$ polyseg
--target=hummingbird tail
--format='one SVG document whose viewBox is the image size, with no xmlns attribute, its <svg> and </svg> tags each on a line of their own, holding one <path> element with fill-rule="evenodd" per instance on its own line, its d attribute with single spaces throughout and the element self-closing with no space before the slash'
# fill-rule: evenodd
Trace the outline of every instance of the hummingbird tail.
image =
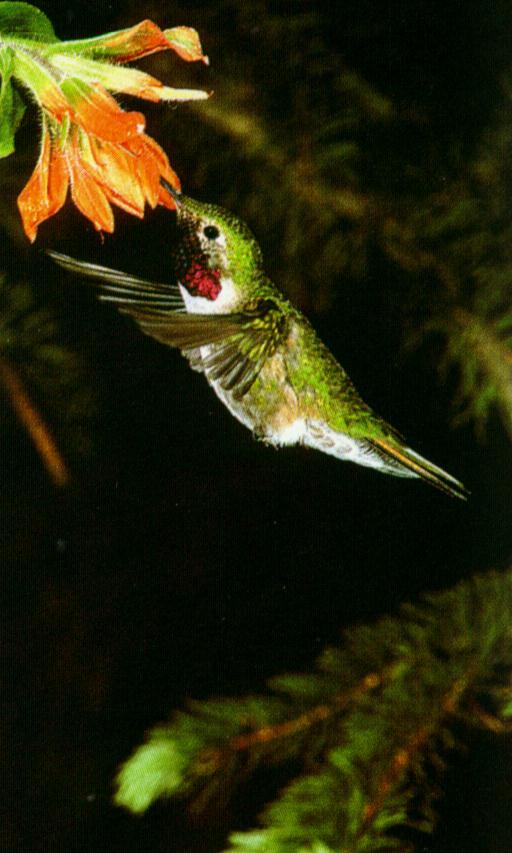
<svg viewBox="0 0 512 853">
<path fill-rule="evenodd" d="M 398 445 L 382 439 L 372 439 L 367 442 L 375 449 L 383 459 L 391 461 L 393 465 L 397 467 L 397 475 L 401 468 L 420 478 L 451 497 L 456 497 L 466 501 L 469 493 L 462 483 L 405 445 Z"/>
</svg>

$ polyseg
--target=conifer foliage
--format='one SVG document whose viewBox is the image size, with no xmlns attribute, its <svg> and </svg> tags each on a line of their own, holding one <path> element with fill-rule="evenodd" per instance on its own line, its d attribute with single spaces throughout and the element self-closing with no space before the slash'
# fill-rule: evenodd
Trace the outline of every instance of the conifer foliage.
<svg viewBox="0 0 512 853">
<path fill-rule="evenodd" d="M 158 726 L 119 771 L 116 803 L 140 814 L 161 796 L 184 796 L 197 810 L 212 798 L 223 797 L 260 766 L 300 762 L 303 770 L 262 813 L 262 829 L 231 834 L 229 850 L 269 853 L 399 850 L 415 850 L 414 837 L 433 829 L 438 784 L 449 750 L 455 746 L 454 727 L 460 722 L 504 732 L 512 712 L 511 666 L 512 571 L 476 577 L 446 592 L 425 596 L 419 605 L 404 605 L 399 616 L 347 631 L 339 648 L 327 648 L 319 659 L 314 673 L 285 675 L 271 679 L 267 694 L 190 703 L 187 709 L 176 714 L 168 725 Z"/>
</svg>

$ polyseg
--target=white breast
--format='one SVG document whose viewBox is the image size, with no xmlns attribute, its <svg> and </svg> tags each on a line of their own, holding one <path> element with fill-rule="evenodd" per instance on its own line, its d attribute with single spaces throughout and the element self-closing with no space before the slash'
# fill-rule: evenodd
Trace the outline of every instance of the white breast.
<svg viewBox="0 0 512 853">
<path fill-rule="evenodd" d="M 234 284 L 232 278 L 222 278 L 221 282 L 222 288 L 216 300 L 209 300 L 202 296 L 192 296 L 184 286 L 179 283 L 179 287 L 187 312 L 199 314 L 216 314 L 229 313 L 236 309 L 238 301 Z"/>
</svg>

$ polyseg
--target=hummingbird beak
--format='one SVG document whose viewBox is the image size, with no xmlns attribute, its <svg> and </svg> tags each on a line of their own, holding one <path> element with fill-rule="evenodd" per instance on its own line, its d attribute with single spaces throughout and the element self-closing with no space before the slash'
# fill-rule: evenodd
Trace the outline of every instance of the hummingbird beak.
<svg viewBox="0 0 512 853">
<path fill-rule="evenodd" d="M 177 190 L 165 179 L 161 176 L 160 181 L 164 188 L 171 196 L 176 205 L 177 210 L 181 209 L 180 208 L 181 202 L 181 193 Z"/>
</svg>

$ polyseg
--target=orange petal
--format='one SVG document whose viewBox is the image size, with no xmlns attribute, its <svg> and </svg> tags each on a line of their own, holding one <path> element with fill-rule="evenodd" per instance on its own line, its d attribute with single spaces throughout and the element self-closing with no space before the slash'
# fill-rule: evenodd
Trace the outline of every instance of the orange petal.
<svg viewBox="0 0 512 853">
<path fill-rule="evenodd" d="M 93 60 L 110 59 L 118 63 L 126 63 L 161 50 L 172 49 L 181 57 L 187 61 L 201 60 L 208 65 L 208 58 L 203 54 L 198 34 L 193 28 L 181 26 L 163 31 L 150 20 L 146 19 L 130 28 L 83 40 L 59 42 L 57 46 L 51 48 L 51 53 L 78 54 Z"/>
<path fill-rule="evenodd" d="M 186 61 L 193 61 L 202 60 L 205 64 L 209 65 L 209 57 L 203 54 L 202 47 L 197 31 L 192 28 L 184 26 L 180 26 L 164 30 L 164 34 L 168 40 L 169 45 L 180 57 Z"/>
<path fill-rule="evenodd" d="M 157 204 L 161 203 L 160 198 L 162 193 L 161 176 L 178 189 L 180 186 L 179 179 L 170 166 L 167 156 L 158 144 L 150 137 L 144 134 L 142 141 L 142 147 L 139 151 L 136 159 L 137 169 L 140 185 L 150 206 L 154 208 Z M 171 199 L 170 207 L 175 208 L 174 204 Z"/>
<path fill-rule="evenodd" d="M 66 160 L 63 151 L 58 143 L 52 142 L 48 183 L 48 194 L 50 205 L 50 215 L 55 214 L 64 205 L 67 194 L 69 182 L 69 177 Z"/>
<path fill-rule="evenodd" d="M 137 161 L 137 172 L 140 185 L 142 188 L 146 198 L 151 207 L 155 208 L 158 203 L 158 199 L 160 190 L 160 181 L 161 171 L 158 165 L 151 156 L 146 156 L 146 152 L 142 152 Z"/>
<path fill-rule="evenodd" d="M 118 145 L 102 140 L 91 138 L 91 150 L 98 173 L 98 179 L 109 200 L 133 215 L 142 217 L 144 213 L 145 197 L 138 178 L 136 157 Z"/>
<path fill-rule="evenodd" d="M 150 20 L 145 20 L 130 28 L 109 34 L 92 41 L 87 52 L 98 58 L 103 57 L 113 58 L 118 62 L 129 62 L 152 53 L 169 48 L 169 42 L 162 30 Z"/>
<path fill-rule="evenodd" d="M 35 168 L 29 180 L 19 195 L 17 201 L 26 235 L 32 243 L 37 235 L 37 227 L 46 217 L 46 212 L 48 205 L 48 189 L 47 185 L 50 154 L 50 138 L 46 129 L 43 134 L 41 153 Z"/>
<path fill-rule="evenodd" d="M 166 189 L 162 186 L 160 186 L 159 193 L 157 200 L 157 204 L 165 207 L 170 210 L 176 210 L 176 204 Z"/>
<path fill-rule="evenodd" d="M 114 219 L 112 209 L 104 191 L 90 172 L 86 163 L 82 159 L 77 136 L 75 133 L 71 143 L 67 150 L 67 159 L 71 180 L 71 192 L 73 201 L 78 209 L 91 221 L 97 230 L 112 233 L 114 229 Z"/>
<path fill-rule="evenodd" d="M 46 127 L 43 132 L 42 148 L 38 162 L 28 182 L 17 198 L 18 204 L 24 229 L 31 242 L 36 239 L 38 226 L 44 221 L 56 213 L 63 205 L 67 194 L 68 184 L 68 175 L 64 158 L 61 151 L 53 142 Z"/>
<path fill-rule="evenodd" d="M 61 86 L 75 109 L 75 121 L 87 132 L 111 142 L 121 142 L 142 135 L 145 125 L 145 117 L 139 112 L 124 112 L 113 97 L 99 84 L 92 86 L 81 81 L 68 79 Z"/>
<path fill-rule="evenodd" d="M 49 83 L 43 89 L 38 92 L 38 97 L 42 106 L 60 122 L 67 115 L 72 117 L 73 113 L 71 106 L 57 84 Z"/>
</svg>

